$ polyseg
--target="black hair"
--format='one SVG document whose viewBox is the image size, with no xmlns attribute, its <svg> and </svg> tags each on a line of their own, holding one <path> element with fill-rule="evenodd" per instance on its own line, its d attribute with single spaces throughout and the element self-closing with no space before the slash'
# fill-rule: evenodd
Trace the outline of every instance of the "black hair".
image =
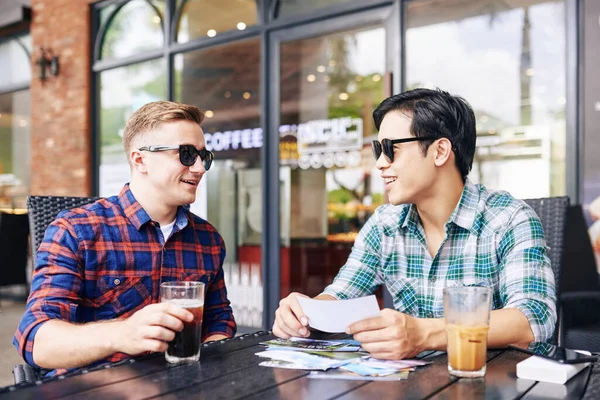
<svg viewBox="0 0 600 400">
<path fill-rule="evenodd" d="M 431 136 L 437 138 L 446 138 L 451 142 L 455 157 L 456 165 L 464 182 L 471 169 L 475 152 L 476 140 L 476 122 L 474 113 L 467 101 L 460 97 L 452 95 L 439 89 L 434 90 L 419 88 L 388 97 L 373 111 L 373 118 L 378 131 L 382 121 L 387 114 L 392 111 L 401 111 L 412 118 L 410 130 L 411 134 L 416 137 Z M 424 155 L 433 141 L 424 141 L 420 143 Z"/>
</svg>

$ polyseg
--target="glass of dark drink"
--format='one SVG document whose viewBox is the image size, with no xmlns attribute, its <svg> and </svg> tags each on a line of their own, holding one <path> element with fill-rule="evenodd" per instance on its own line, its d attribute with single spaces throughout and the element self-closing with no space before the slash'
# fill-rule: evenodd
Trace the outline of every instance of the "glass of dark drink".
<svg viewBox="0 0 600 400">
<path fill-rule="evenodd" d="M 176 281 L 171 282 L 165 282 L 161 284 L 161 302 L 169 302 L 190 311 L 194 316 L 193 322 L 184 322 L 184 327 L 182 331 L 176 332 L 174 340 L 169 343 L 169 347 L 165 353 L 166 361 L 170 363 L 178 363 L 197 362 L 200 358 L 204 301 L 204 283 L 200 282 Z"/>
</svg>

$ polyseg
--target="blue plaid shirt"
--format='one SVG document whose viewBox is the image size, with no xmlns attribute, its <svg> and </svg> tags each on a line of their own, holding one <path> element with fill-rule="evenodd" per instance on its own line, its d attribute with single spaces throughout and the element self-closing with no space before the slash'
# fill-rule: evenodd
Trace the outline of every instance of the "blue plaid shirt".
<svg viewBox="0 0 600 400">
<path fill-rule="evenodd" d="M 392 296 L 395 309 L 418 318 L 443 318 L 443 288 L 457 286 L 487 286 L 493 289 L 493 309 L 512 308 L 520 310 L 528 319 L 536 341 L 545 341 L 552 337 L 557 320 L 555 284 L 541 222 L 533 210 L 525 203 L 501 191 L 490 191 L 481 185 L 476 185 L 467 180 L 460 201 L 445 226 L 446 236 L 434 258 L 428 251 L 426 237 L 415 206 L 410 204 L 396 206 L 388 204 L 379 207 L 360 231 L 347 262 L 324 292 L 338 299 L 354 298 L 372 294 L 379 285 L 385 284 Z"/>
<path fill-rule="evenodd" d="M 127 183 L 119 194 L 76 209 L 61 212 L 48 228 L 37 252 L 37 260 L 25 313 L 17 329 L 13 342 L 27 363 L 36 367 L 32 352 L 36 334 L 41 325 L 48 320 L 57 319 L 73 323 L 80 323 L 127 318 L 147 305 L 160 302 L 160 283 L 170 281 L 200 281 L 206 284 L 202 336 L 203 340 L 214 333 L 232 337 L 236 334 L 236 325 L 227 295 L 222 266 L 225 255 L 225 247 L 222 237 L 211 224 L 189 212 L 185 207 L 179 207 L 173 231 L 169 238 L 164 238 L 158 223 L 153 221 L 134 197 Z M 101 360 L 93 365 L 108 361 L 113 362 L 127 358 L 128 354 L 116 353 L 105 360 Z M 66 370 L 56 370 L 60 374 Z"/>
</svg>

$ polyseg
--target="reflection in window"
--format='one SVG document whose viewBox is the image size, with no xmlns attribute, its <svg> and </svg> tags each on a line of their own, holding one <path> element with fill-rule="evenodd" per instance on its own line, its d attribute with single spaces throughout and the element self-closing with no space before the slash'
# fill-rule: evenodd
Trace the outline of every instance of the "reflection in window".
<svg viewBox="0 0 600 400">
<path fill-rule="evenodd" d="M 372 119 L 372 111 L 384 97 L 385 45 L 385 30 L 381 28 L 370 28 L 283 43 L 281 47 L 281 77 L 280 176 L 286 189 L 281 199 L 281 210 L 285 212 L 282 239 L 288 253 L 282 252 L 281 277 L 289 276 L 288 287 L 282 289 L 282 297 L 293 290 L 315 296 L 332 280 L 346 260 L 357 233 L 378 205 L 384 202 L 384 187 L 377 171 L 369 144 L 377 135 Z"/>
<path fill-rule="evenodd" d="M 164 39 L 163 30 L 163 19 L 165 4 L 165 0 L 132 0 L 120 8 L 112 20 L 108 20 L 108 13 L 113 11 L 112 7 L 101 11 L 100 19 L 109 23 L 102 40 L 101 59 L 121 58 L 133 55 L 145 51 L 162 47 Z"/>
<path fill-rule="evenodd" d="M 334 5 L 348 3 L 355 0 L 270 0 L 274 2 L 273 18 L 276 19 L 290 16 Z"/>
<path fill-rule="evenodd" d="M 441 2 L 434 0 L 423 0 L 407 4 L 406 61 L 406 88 L 436 86 L 465 98 L 472 106 L 477 117 L 478 146 L 470 179 L 484 183 L 491 188 L 507 190 L 517 197 L 546 197 L 565 193 L 565 26 L 565 9 L 563 1 L 521 0 L 505 3 L 488 0 L 467 2 L 456 0 Z"/>
<path fill-rule="evenodd" d="M 201 182 L 196 203 L 200 203 L 198 213 L 216 226 L 228 247 L 224 266 L 228 294 L 238 326 L 262 327 L 263 291 L 261 272 L 262 194 L 260 149 L 263 142 L 259 108 L 260 44 L 258 38 L 176 55 L 174 59 L 175 79 L 175 100 L 198 106 L 206 115 L 202 125 L 205 135 L 206 147 L 215 153 L 215 162 Z"/>
<path fill-rule="evenodd" d="M 31 65 L 29 52 L 31 51 L 31 38 L 29 34 L 0 42 L 0 75 L 0 91 L 3 86 L 9 86 L 23 84 L 28 85 L 31 79 Z"/>
<path fill-rule="evenodd" d="M 116 194 L 129 179 L 129 168 L 122 143 L 122 136 L 126 121 L 133 112 L 148 102 L 166 99 L 166 88 L 165 69 L 163 60 L 159 59 L 101 72 L 100 77 L 101 102 L 100 109 L 100 171 L 99 175 L 100 183 L 100 196 L 108 196 Z"/>
<path fill-rule="evenodd" d="M 29 192 L 30 172 L 30 90 L 24 90 L 16 92 L 0 95 L 0 208 L 8 208 L 12 207 L 25 208 L 25 200 Z"/>
<path fill-rule="evenodd" d="M 223 32 L 236 30 L 241 31 L 257 23 L 257 0 L 188 0 L 183 3 L 177 33 L 177 42 L 183 43 L 196 39 L 206 37 L 214 37 Z"/>
</svg>

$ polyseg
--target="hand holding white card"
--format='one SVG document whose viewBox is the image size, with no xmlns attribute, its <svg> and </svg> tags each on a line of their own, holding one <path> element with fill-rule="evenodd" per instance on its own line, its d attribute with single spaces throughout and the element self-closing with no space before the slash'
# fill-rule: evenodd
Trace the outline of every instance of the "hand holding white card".
<svg viewBox="0 0 600 400">
<path fill-rule="evenodd" d="M 297 298 L 300 305 L 306 317 L 308 318 L 309 326 L 320 331 L 332 333 L 345 332 L 347 327 L 354 323 L 365 319 L 380 316 L 380 311 L 375 295 L 370 296 L 347 300 L 318 300 L 302 297 Z"/>
</svg>

